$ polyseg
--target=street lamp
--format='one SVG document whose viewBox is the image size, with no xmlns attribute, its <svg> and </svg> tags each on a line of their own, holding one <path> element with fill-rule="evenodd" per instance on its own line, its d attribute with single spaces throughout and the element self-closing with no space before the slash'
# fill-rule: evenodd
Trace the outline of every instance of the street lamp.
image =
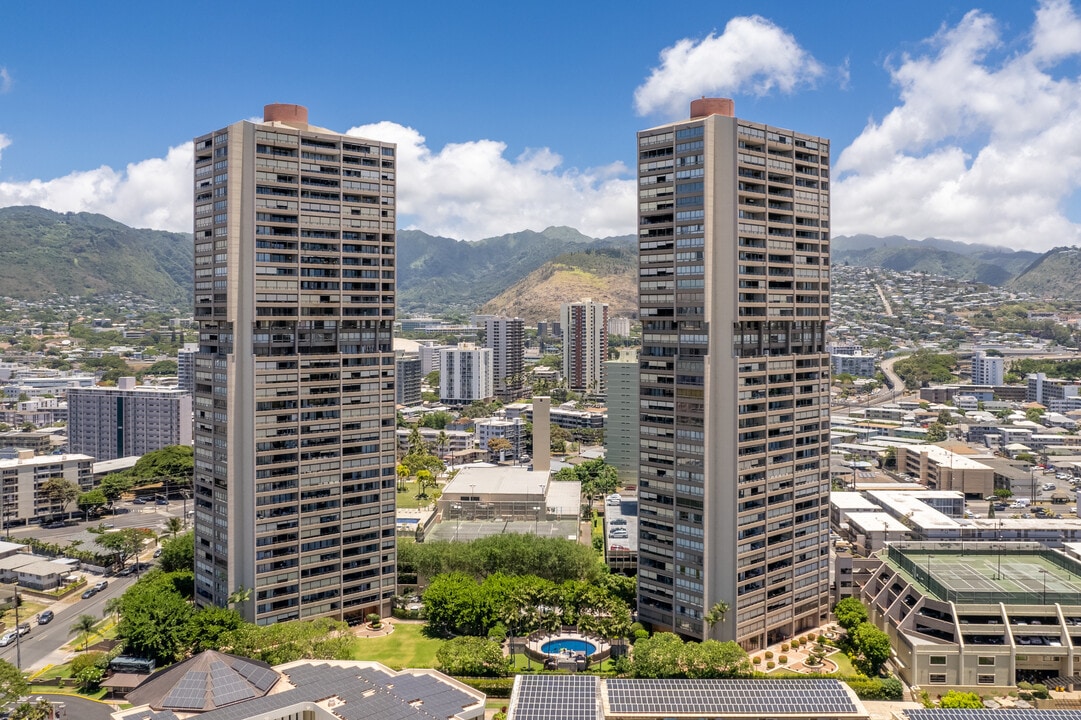
<svg viewBox="0 0 1081 720">
<path fill-rule="evenodd" d="M 470 487 L 471 491 L 470 495 L 470 499 L 473 504 L 472 505 L 473 512 L 472 513 L 472 520 L 476 521 L 476 514 L 478 502 L 475 493 L 475 483 L 470 483 Z"/>
<path fill-rule="evenodd" d="M 1049 571 L 1045 569 L 1040 569 L 1039 571 L 1042 576 L 1042 604 L 1046 606 L 1046 598 L 1047 590 L 1046 586 L 1047 580 L 1047 576 Z"/>
<path fill-rule="evenodd" d="M 934 556 L 930 553 L 927 557 L 927 566 L 926 570 L 928 583 L 931 579 L 931 562 Z"/>
</svg>

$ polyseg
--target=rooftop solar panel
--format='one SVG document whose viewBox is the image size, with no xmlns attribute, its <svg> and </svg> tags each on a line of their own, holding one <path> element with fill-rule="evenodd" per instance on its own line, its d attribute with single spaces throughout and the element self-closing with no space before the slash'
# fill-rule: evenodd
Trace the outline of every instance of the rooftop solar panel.
<svg viewBox="0 0 1081 720">
<path fill-rule="evenodd" d="M 913 709 L 904 711 L 905 715 L 912 720 L 1081 720 L 1081 710 L 1016 709 L 1018 708 L 988 710 L 972 709 Z"/>
<path fill-rule="evenodd" d="M 828 714 L 857 713 L 856 708 L 849 695 L 837 680 L 626 680 L 612 679 L 605 684 L 609 707 L 614 714 L 642 712 L 661 714 L 672 713 L 737 714 Z"/>
</svg>

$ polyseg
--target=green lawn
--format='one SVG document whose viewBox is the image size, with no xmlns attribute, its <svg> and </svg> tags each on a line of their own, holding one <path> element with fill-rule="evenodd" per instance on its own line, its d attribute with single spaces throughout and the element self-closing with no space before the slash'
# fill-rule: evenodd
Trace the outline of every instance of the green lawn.
<svg viewBox="0 0 1081 720">
<path fill-rule="evenodd" d="M 415 509 L 426 507 L 434 504 L 440 495 L 442 490 L 429 488 L 426 499 L 420 500 L 416 499 L 417 489 L 415 482 L 408 482 L 405 487 L 405 491 L 396 493 L 397 508 Z"/>
<path fill-rule="evenodd" d="M 397 623 L 393 632 L 389 635 L 376 638 L 357 638 L 353 644 L 353 659 L 377 661 L 395 669 L 410 668 L 434 668 L 436 664 L 435 653 L 445 640 L 429 638 L 423 635 L 422 631 L 424 626 L 420 624 Z"/>
</svg>

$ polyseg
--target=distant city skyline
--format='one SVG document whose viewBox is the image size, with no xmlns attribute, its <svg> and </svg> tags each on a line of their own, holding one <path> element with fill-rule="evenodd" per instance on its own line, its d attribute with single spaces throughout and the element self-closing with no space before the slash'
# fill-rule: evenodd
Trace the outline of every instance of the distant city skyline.
<svg viewBox="0 0 1081 720">
<path fill-rule="evenodd" d="M 95 211 L 137 227 L 191 231 L 191 136 L 225 117 L 258 117 L 266 102 L 298 103 L 320 108 L 319 120 L 330 130 L 397 141 L 400 164 L 399 226 L 469 240 L 520 230 L 567 224 L 595 237 L 635 232 L 635 150 L 626 140 L 635 130 L 681 118 L 689 100 L 703 95 L 733 97 L 738 112 L 833 139 L 833 234 L 931 236 L 1034 250 L 1081 243 L 1081 100 L 1081 21 L 1077 4 L 1066 1 L 941 3 L 921 0 L 903 5 L 759 2 L 735 16 L 707 0 L 688 0 L 677 13 L 654 13 L 650 4 L 626 4 L 457 7 L 425 2 L 362 8 L 334 1 L 307 12 L 279 2 L 222 6 L 203 2 L 101 8 L 72 2 L 11 8 L 0 26 L 0 206 L 27 204 L 63 211 Z M 274 28 L 296 29 L 297 67 L 262 65 L 260 48 Z M 299 69 L 319 65 L 320 83 Z"/>
</svg>

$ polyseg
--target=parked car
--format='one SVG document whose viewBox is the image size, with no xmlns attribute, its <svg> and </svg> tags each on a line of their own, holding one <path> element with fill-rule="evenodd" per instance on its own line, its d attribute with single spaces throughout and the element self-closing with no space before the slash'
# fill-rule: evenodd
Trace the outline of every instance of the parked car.
<svg viewBox="0 0 1081 720">
<path fill-rule="evenodd" d="M 94 587 L 90 587 L 81 594 L 82 599 L 88 599 L 96 595 L 98 591 Z"/>
<path fill-rule="evenodd" d="M 133 500 L 132 499 L 132 504 L 137 505 L 144 505 L 146 504 L 146 500 L 138 497 Z"/>
<path fill-rule="evenodd" d="M 94 584 L 93 588 L 98 592 L 102 591 L 107 588 L 109 582 L 102 580 Z"/>
<path fill-rule="evenodd" d="M 55 521 L 45 524 L 43 527 L 46 529 L 58 529 L 63 528 L 67 525 L 62 521 Z"/>
<path fill-rule="evenodd" d="M 128 565 L 123 568 L 118 572 L 118 576 L 128 576 L 132 574 L 136 571 L 136 565 Z"/>
<path fill-rule="evenodd" d="M 45 610 L 38 614 L 37 619 L 38 624 L 41 625 L 47 624 L 54 619 L 54 612 L 51 610 Z"/>
<path fill-rule="evenodd" d="M 158 498 L 155 500 L 155 504 L 163 506 L 166 506 L 170 504 L 168 499 L 164 498 Z"/>
<path fill-rule="evenodd" d="M 159 548 L 155 549 L 153 553 L 153 558 L 159 558 L 162 554 L 163 550 L 159 547 Z"/>
<path fill-rule="evenodd" d="M 615 518 L 611 520 L 610 519 L 609 524 L 613 526 L 623 526 L 627 525 L 627 520 L 624 518 Z"/>
<path fill-rule="evenodd" d="M 609 536 L 611 538 L 625 539 L 629 537 L 628 531 L 624 528 L 617 528 L 610 531 Z"/>
<path fill-rule="evenodd" d="M 612 494 L 606 497 L 606 504 L 611 505 L 619 505 L 622 501 L 622 497 L 618 494 Z"/>
<path fill-rule="evenodd" d="M 30 633 L 31 627 L 30 623 L 21 623 L 17 626 L 17 630 L 20 635 L 26 635 Z"/>
<path fill-rule="evenodd" d="M 0 647 L 5 647 L 15 642 L 19 634 L 14 631 L 10 631 L 1 636 L 0 637 Z"/>
</svg>

